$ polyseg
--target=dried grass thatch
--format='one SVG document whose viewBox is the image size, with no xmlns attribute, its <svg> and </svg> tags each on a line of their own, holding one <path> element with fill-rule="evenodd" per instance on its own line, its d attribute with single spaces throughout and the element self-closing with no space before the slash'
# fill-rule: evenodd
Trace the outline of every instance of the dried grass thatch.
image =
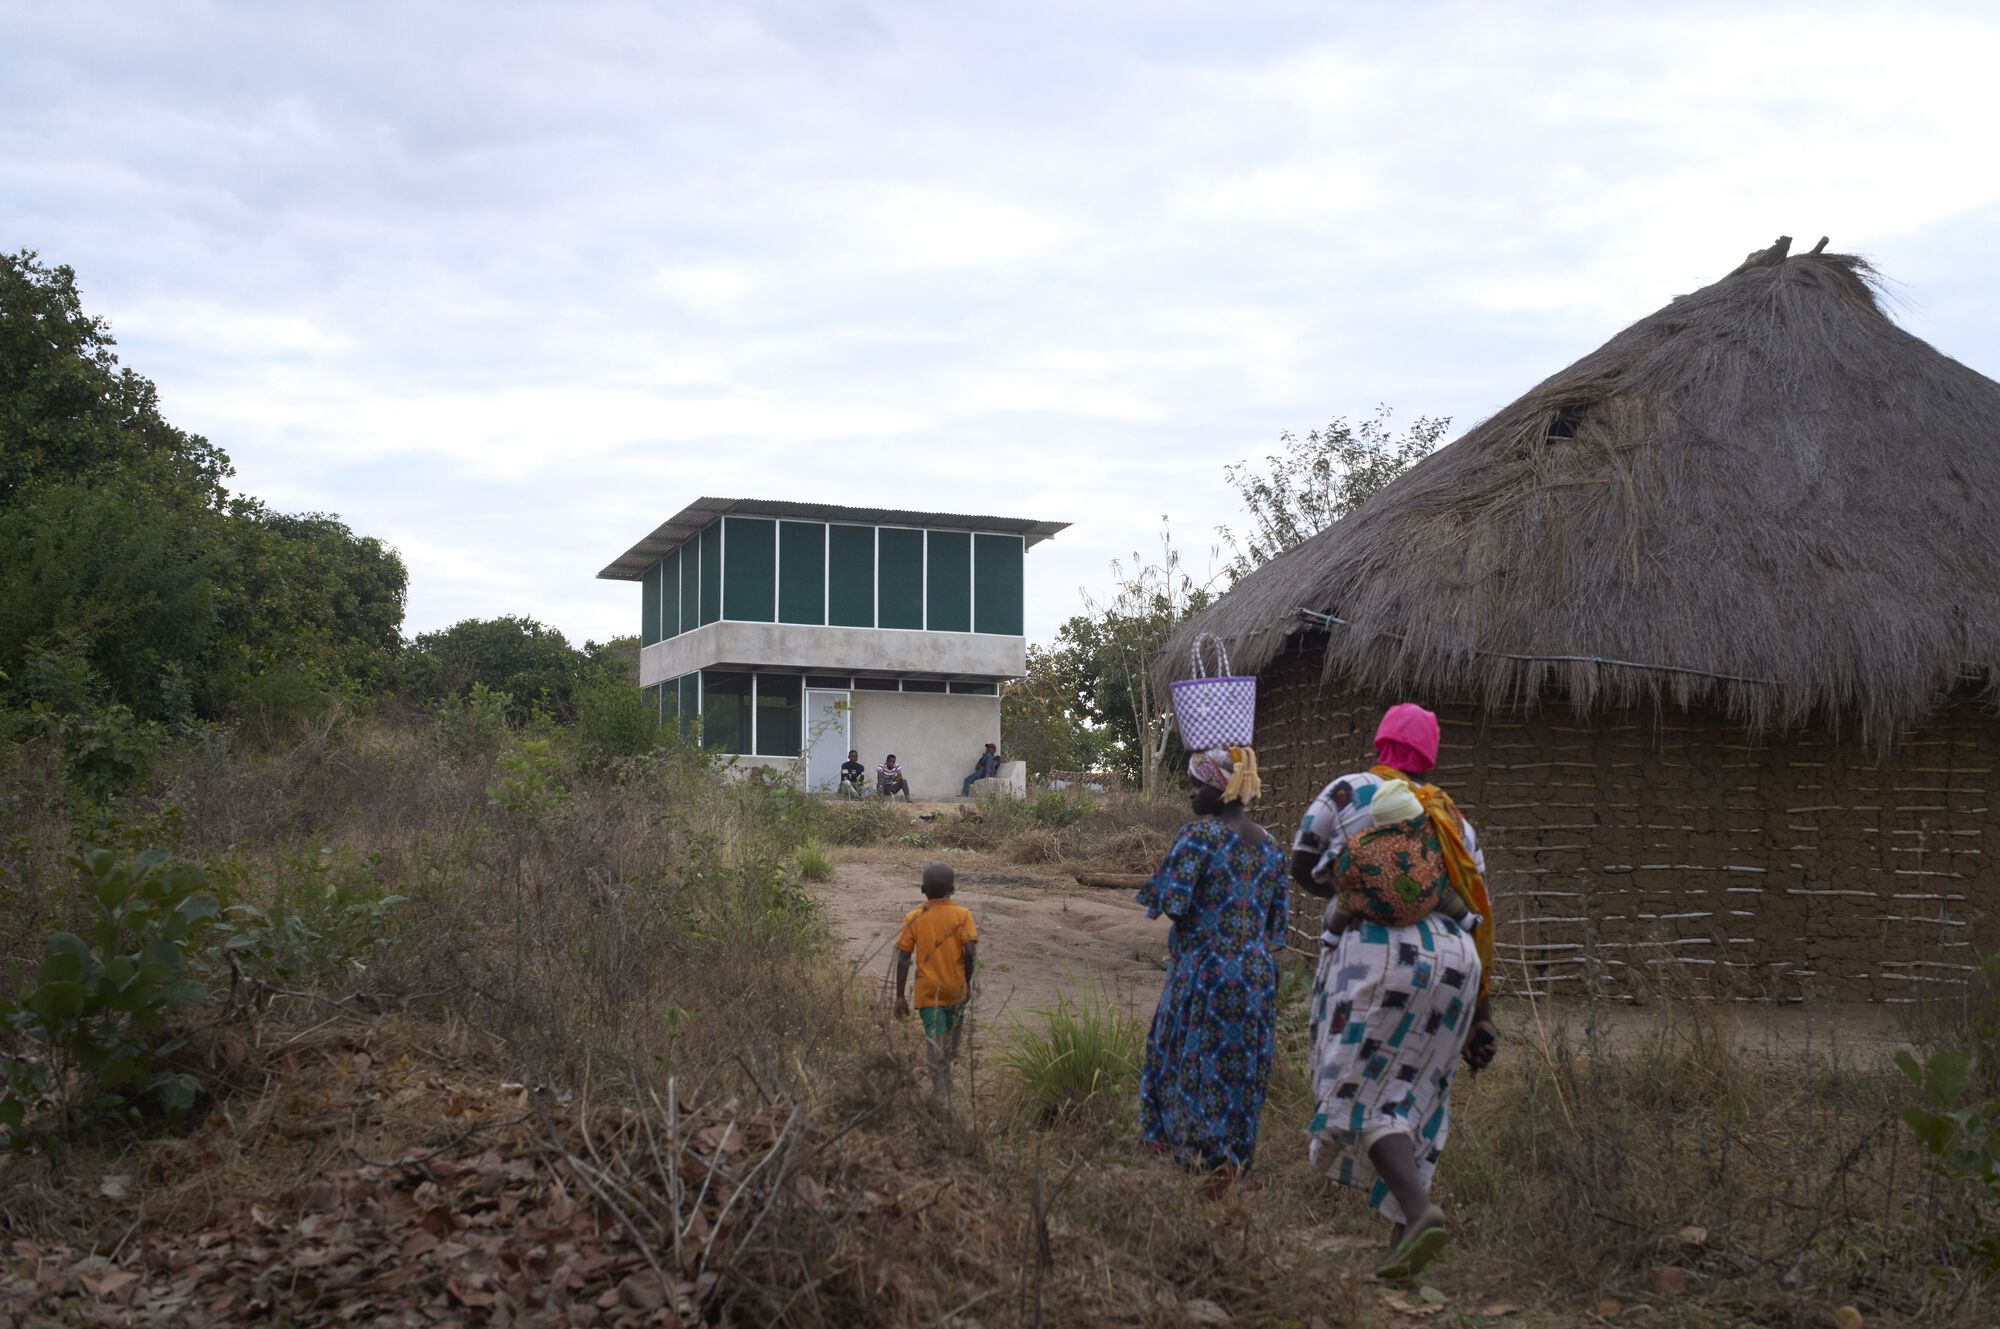
<svg viewBox="0 0 2000 1329">
<path fill-rule="evenodd" d="M 1967 680 L 2000 677 L 2000 386 L 1895 326 L 1878 301 L 1875 274 L 1862 258 L 1817 252 L 1784 259 L 1782 243 L 1714 284 L 1672 301 L 1419 464 L 1345 519 L 1258 570 L 1180 631 L 1159 660 L 1163 678 L 1183 671 L 1192 634 L 1207 630 L 1229 640 L 1239 673 L 1260 671 L 1299 634 L 1298 607 L 1339 616 L 1325 638 L 1325 676 L 1359 689 L 1522 709 L 1561 696 L 1580 712 L 1631 706 L 1715 707 L 1752 730 L 1858 723 L 1866 740 L 1884 743 Z M 1525 661 L 1502 655 L 1582 658 Z"/>
</svg>

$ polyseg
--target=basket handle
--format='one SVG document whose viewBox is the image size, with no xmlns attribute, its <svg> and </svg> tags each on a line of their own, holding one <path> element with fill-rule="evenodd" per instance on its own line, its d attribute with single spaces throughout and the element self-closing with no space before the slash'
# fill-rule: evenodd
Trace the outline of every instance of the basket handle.
<svg viewBox="0 0 2000 1329">
<path fill-rule="evenodd" d="M 1230 664 L 1226 648 L 1220 637 L 1204 632 L 1197 635 L 1191 647 L 1191 657 L 1192 677 L 1198 679 L 1209 677 L 1205 670 L 1202 654 L 1203 642 L 1212 643 L 1217 664 L 1215 677 L 1229 676 Z"/>
</svg>

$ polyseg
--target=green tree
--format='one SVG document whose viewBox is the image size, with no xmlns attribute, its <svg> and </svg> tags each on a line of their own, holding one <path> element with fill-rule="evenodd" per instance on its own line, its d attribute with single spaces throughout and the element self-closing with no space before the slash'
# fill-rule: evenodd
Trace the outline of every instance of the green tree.
<svg viewBox="0 0 2000 1329">
<path fill-rule="evenodd" d="M 424 702 L 465 695 L 476 682 L 511 698 L 510 715 L 517 723 L 528 719 L 537 704 L 563 722 L 574 718 L 576 691 L 589 672 L 589 657 L 571 647 L 561 631 L 525 616 L 505 615 L 490 619 L 467 619 L 442 630 L 417 636 L 403 666 L 409 695 Z"/>
<path fill-rule="evenodd" d="M 1108 739 L 1105 729 L 1084 702 L 1086 672 L 1092 665 L 1075 643 L 1060 639 L 1049 647 L 1029 645 L 1025 675 L 1008 684 L 1002 694 L 1002 748 L 1009 758 L 1024 761 L 1032 779 L 1045 779 L 1051 770 L 1091 770 L 1101 765 Z"/>
<path fill-rule="evenodd" d="M 1232 583 L 1259 566 L 1331 525 L 1437 448 L 1450 424 L 1449 417 L 1418 417 L 1401 436 L 1391 432 L 1389 408 L 1382 407 L 1374 418 L 1352 424 L 1342 416 L 1301 439 L 1287 431 L 1279 437 L 1283 449 L 1266 456 L 1262 470 L 1246 461 L 1224 466 L 1226 480 L 1249 511 L 1251 525 L 1240 534 L 1226 525 L 1217 529 L 1233 553 L 1226 571 Z"/>
<path fill-rule="evenodd" d="M 84 314 L 71 267 L 43 265 L 32 250 L 0 256 L 0 506 L 8 505 L 31 482 L 69 479 L 110 469 L 143 471 L 151 482 L 206 504 L 218 504 L 232 469 L 226 455 L 203 438 L 172 427 L 160 414 L 156 389 L 150 381 L 118 365 L 109 328 L 102 319 Z"/>
<path fill-rule="evenodd" d="M 407 574 L 397 553 L 325 514 L 284 515 L 222 487 L 232 468 L 221 449 L 164 421 L 153 384 L 117 363 L 107 324 L 83 313 L 72 270 L 44 265 L 26 252 L 0 258 L 0 674 L 39 652 L 79 661 L 111 700 L 149 718 L 228 713 L 249 696 L 322 697 L 333 688 L 379 688 L 399 653 Z"/>
</svg>

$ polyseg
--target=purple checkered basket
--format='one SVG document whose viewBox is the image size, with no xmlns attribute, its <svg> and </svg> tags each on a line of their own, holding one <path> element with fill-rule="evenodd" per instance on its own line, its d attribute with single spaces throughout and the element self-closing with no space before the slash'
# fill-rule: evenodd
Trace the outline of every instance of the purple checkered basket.
<svg viewBox="0 0 2000 1329">
<path fill-rule="evenodd" d="M 1171 683 L 1174 710 L 1183 745 L 1191 752 L 1221 747 L 1251 746 L 1254 733 L 1257 679 L 1253 676 L 1230 676 L 1227 650 L 1219 639 L 1208 633 L 1198 634 L 1191 650 L 1192 677 Z M 1216 675 L 1208 675 L 1202 655 L 1203 642 L 1212 643 L 1218 667 Z"/>
</svg>

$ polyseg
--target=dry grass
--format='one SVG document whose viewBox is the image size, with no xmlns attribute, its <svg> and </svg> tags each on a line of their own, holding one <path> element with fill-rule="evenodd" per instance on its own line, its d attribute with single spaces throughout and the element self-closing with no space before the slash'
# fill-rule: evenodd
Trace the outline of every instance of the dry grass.
<svg viewBox="0 0 2000 1329">
<path fill-rule="evenodd" d="M 5 1165 L 6 1231 L 85 1249 L 172 1238 L 256 1204 L 282 1225 L 303 1184 L 358 1163 L 440 1148 L 470 1154 L 501 1141 L 540 1168 L 536 1196 L 585 1195 L 618 1269 L 668 1267 L 682 1235 L 675 1294 L 709 1323 L 747 1325 L 1183 1325 L 1209 1301 L 1243 1325 L 1402 1323 L 1362 1271 L 1380 1228 L 1356 1195 L 1327 1186 L 1304 1167 L 1303 1131 L 1310 1114 L 1296 1009 L 1287 1020 L 1255 1172 L 1218 1205 L 1195 1178 L 1137 1152 L 1126 1111 L 1044 1120 L 975 1052 L 953 1112 L 927 1101 L 918 1033 L 871 1001 L 829 959 L 797 875 L 797 845 L 912 833 L 909 819 L 711 781 L 700 763 L 675 753 L 596 779 L 557 772 L 566 797 L 506 810 L 488 801 L 504 770 L 443 761 L 418 729 L 367 725 L 264 757 L 188 754 L 151 811 L 173 805 L 186 852 L 235 855 L 249 884 L 307 845 L 367 859 L 382 889 L 405 895 L 393 947 L 367 971 L 278 1002 L 252 1022 L 208 1030 L 197 1049 L 219 1090 L 202 1124 L 124 1157 L 77 1158 L 65 1177 L 17 1159 Z M 1858 1304 L 1873 1324 L 1977 1325 L 1993 1310 L 1981 1286 L 1947 1269 L 1941 1222 L 1953 1198 L 1922 1173 L 1895 1117 L 1899 1090 L 1887 1066 L 1747 1060 L 1703 1007 L 1662 994 L 1649 1038 L 1616 1046 L 1508 1011 L 1512 1039 L 1497 1069 L 1463 1086 L 1440 1186 L 1461 1242 L 1435 1274 L 1454 1315 L 1502 1298 L 1529 1307 L 1514 1323 L 1572 1324 L 1603 1295 L 1653 1303 L 1649 1324 L 1824 1324 L 1831 1306 Z M 923 824 L 925 834 L 1004 854 L 1119 871 L 1151 867 L 1183 815 L 1178 805 L 1112 798 L 1052 826 L 1019 809 Z M 24 826 L 13 851 L 65 838 L 52 812 Z M 700 1192 L 712 1143 L 734 1129 L 744 1142 Z M 1685 1297 L 1651 1295 L 1654 1268 L 1685 1270 Z M 141 1180 L 128 1200 L 99 1196 L 97 1181 L 127 1171 Z M 13 857 L 8 872 L 38 871 L 59 895 L 54 864 Z M 686 1262 L 690 1228 L 704 1228 L 702 1256 Z"/>
</svg>

